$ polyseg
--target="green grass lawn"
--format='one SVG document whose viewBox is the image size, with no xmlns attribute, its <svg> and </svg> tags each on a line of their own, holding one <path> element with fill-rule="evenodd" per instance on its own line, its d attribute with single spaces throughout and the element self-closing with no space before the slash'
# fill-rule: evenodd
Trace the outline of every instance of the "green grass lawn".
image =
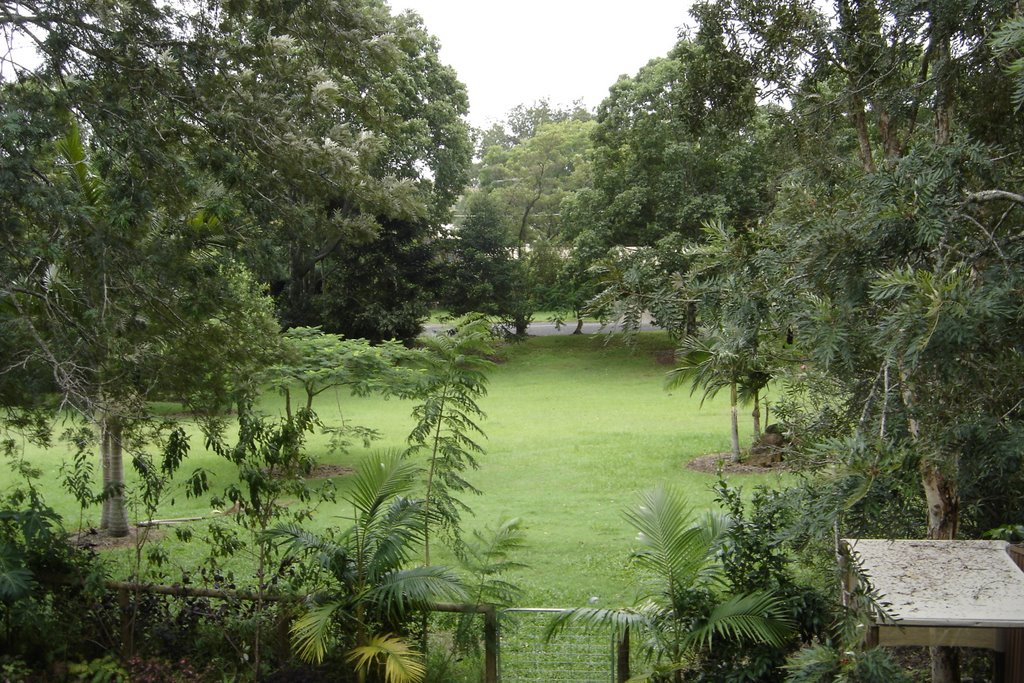
<svg viewBox="0 0 1024 683">
<path fill-rule="evenodd" d="M 526 527 L 528 547 L 519 559 L 530 566 L 512 577 L 525 589 L 527 606 L 570 606 L 584 603 L 594 595 L 607 607 L 631 602 L 634 596 L 627 562 L 633 537 L 621 514 L 641 490 L 665 483 L 685 489 L 697 508 L 712 503 L 714 476 L 688 470 L 684 464 L 697 455 L 728 450 L 728 407 L 724 396 L 701 406 L 688 390 L 665 392 L 662 381 L 672 354 L 667 338 L 661 333 L 643 333 L 635 350 L 602 336 L 561 336 L 533 338 L 507 347 L 491 375 L 488 396 L 482 400 L 485 455 L 480 457 L 481 468 L 467 477 L 483 494 L 464 498 L 474 514 L 464 518 L 465 529 L 496 525 L 502 518 L 520 517 Z M 402 448 L 412 424 L 411 403 L 377 398 L 358 398 L 339 393 L 320 395 L 314 407 L 327 424 L 343 419 L 382 431 L 385 437 L 370 448 Z M 47 473 L 40 485 L 48 502 L 64 515 L 70 528 L 78 527 L 77 503 L 59 487 L 61 461 L 68 456 L 59 446 L 48 452 L 27 454 Z M 191 457 L 182 470 L 204 467 L 212 471 L 212 489 L 218 493 L 231 479 L 233 467 L 202 449 L 202 441 L 196 430 Z M 212 511 L 208 497 L 188 501 L 180 490 L 160 512 L 159 517 L 207 516 Z M 311 453 L 324 462 L 354 466 L 368 451 L 360 444 L 346 453 L 329 453 L 326 438 L 317 434 L 310 442 Z M 200 544 L 181 544 L 168 537 L 165 542 L 173 563 L 183 568 L 203 557 Z M 317 527 L 343 523 L 344 506 L 321 508 L 314 522 Z M 745 475 L 736 481 L 746 487 L 777 482 L 776 475 Z M 266 395 L 261 408 L 272 415 L 284 409 L 279 396 Z M 96 524 L 99 509 L 86 511 L 86 524 Z M 749 419 L 744 419 L 742 439 L 749 440 Z M 8 485 L 9 473 L 0 475 L 0 484 Z"/>
</svg>

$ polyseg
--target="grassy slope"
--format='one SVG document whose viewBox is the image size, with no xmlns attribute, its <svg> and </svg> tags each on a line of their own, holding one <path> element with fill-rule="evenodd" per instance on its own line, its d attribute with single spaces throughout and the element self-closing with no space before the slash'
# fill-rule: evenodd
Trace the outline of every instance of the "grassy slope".
<svg viewBox="0 0 1024 683">
<path fill-rule="evenodd" d="M 489 395 L 480 402 L 487 415 L 481 468 L 467 477 L 484 494 L 465 498 L 475 514 L 463 520 L 468 529 L 496 524 L 503 517 L 521 517 L 527 528 L 529 547 L 520 559 L 531 566 L 514 577 L 527 591 L 526 604 L 562 606 L 580 604 L 597 595 L 602 605 L 618 605 L 633 598 L 627 562 L 632 537 L 621 513 L 641 490 L 666 482 L 687 489 L 696 507 L 709 505 L 714 477 L 685 469 L 684 463 L 694 456 L 728 449 L 728 408 L 722 397 L 701 407 L 688 391 L 665 392 L 661 381 L 668 366 L 657 361 L 669 347 L 662 334 L 644 334 L 635 352 L 593 336 L 535 338 L 509 348 L 491 376 Z M 325 422 L 335 423 L 343 413 L 346 420 L 381 430 L 386 437 L 372 448 L 401 447 L 412 423 L 409 403 L 327 394 L 320 396 L 315 407 Z M 64 454 L 59 447 L 48 453 L 29 454 L 47 473 L 42 485 L 47 501 L 67 517 L 69 527 L 77 526 L 77 508 L 72 498 L 58 489 L 58 469 Z M 219 492 L 230 478 L 231 468 L 201 450 L 201 441 L 196 437 L 186 471 L 201 465 L 214 471 L 213 488 Z M 173 506 L 160 510 L 163 517 L 209 514 L 209 498 L 189 502 L 179 492 Z M 311 440 L 312 452 L 327 463 L 354 464 L 367 452 L 360 446 L 345 454 L 328 454 L 324 437 Z M 169 540 L 169 551 L 176 563 L 185 566 L 202 555 L 195 543 L 185 546 Z M 325 508 L 316 521 L 324 525 L 337 524 L 345 508 Z M 283 409 L 279 397 L 267 396 L 262 409 L 272 414 Z M 744 486 L 775 481 L 772 475 L 743 477 Z M 99 511 L 89 510 L 86 521 L 94 524 Z"/>
</svg>

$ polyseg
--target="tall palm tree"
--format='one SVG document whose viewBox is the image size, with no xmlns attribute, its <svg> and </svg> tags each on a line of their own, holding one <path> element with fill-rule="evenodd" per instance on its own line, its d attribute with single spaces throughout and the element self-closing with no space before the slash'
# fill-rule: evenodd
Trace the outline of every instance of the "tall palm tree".
<svg viewBox="0 0 1024 683">
<path fill-rule="evenodd" d="M 639 549 L 632 554 L 635 564 L 645 577 L 644 590 L 638 603 L 633 608 L 619 609 L 582 608 L 563 611 L 548 626 L 546 637 L 551 638 L 573 624 L 588 628 L 611 626 L 620 634 L 629 629 L 633 642 L 641 642 L 653 664 L 649 671 L 630 680 L 682 680 L 683 671 L 699 661 L 701 654 L 711 650 L 716 639 L 729 639 L 783 646 L 793 633 L 780 600 L 766 592 L 736 593 L 730 589 L 718 558 L 732 521 L 725 514 L 710 512 L 698 518 L 678 490 L 659 488 L 642 495 L 639 505 L 626 513 L 627 520 L 638 532 Z"/>
<path fill-rule="evenodd" d="M 378 663 L 383 669 L 383 679 L 389 683 L 409 683 L 421 680 L 425 672 L 420 654 L 401 637 L 394 635 L 408 620 L 412 612 L 436 602 L 465 600 L 466 594 L 458 577 L 446 568 L 435 566 L 406 567 L 423 542 L 423 502 L 404 497 L 418 482 L 419 469 L 399 455 L 391 453 L 363 461 L 345 498 L 353 507 L 352 525 L 336 539 L 310 534 L 294 524 L 277 527 L 269 533 L 294 555 L 313 556 L 330 581 L 327 589 L 308 596 L 308 610 L 291 628 L 298 655 L 306 660 L 321 662 L 332 644 L 340 640 L 348 646 L 347 659 L 355 666 L 361 682 Z"/>
</svg>

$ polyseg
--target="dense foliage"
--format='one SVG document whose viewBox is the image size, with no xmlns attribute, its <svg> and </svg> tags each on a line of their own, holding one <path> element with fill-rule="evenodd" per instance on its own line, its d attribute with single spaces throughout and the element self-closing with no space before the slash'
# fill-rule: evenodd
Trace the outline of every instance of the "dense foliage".
<svg viewBox="0 0 1024 683">
<path fill-rule="evenodd" d="M 827 9 L 815 3 L 701 2 L 693 12 L 701 29 L 673 55 L 716 39 L 738 75 L 721 81 L 734 86 L 745 76 L 761 100 L 777 100 L 786 108 L 750 105 L 751 119 L 764 121 L 765 139 L 788 140 L 790 154 L 752 154 L 765 171 L 743 183 L 737 198 L 761 195 L 752 212 L 683 215 L 644 241 L 675 233 L 687 239 L 682 246 L 665 238 L 643 258 L 632 257 L 609 283 L 605 296 L 624 310 L 676 311 L 661 318 L 682 337 L 676 378 L 708 393 L 730 385 L 733 396 L 748 381 L 757 419 L 757 392 L 774 376 L 781 395 L 776 410 L 789 441 L 788 458 L 806 469 L 807 487 L 792 494 L 807 516 L 793 530 L 827 544 L 844 535 L 978 537 L 992 528 L 1021 523 L 1021 384 L 1021 211 L 1019 152 L 1023 125 L 1013 100 L 1016 84 L 1014 2 L 922 3 L 840 0 Z M 670 124 L 656 103 L 688 91 L 676 83 L 699 83 L 703 67 L 694 65 L 634 110 L 646 126 Z M 596 157 L 594 175 L 599 180 L 634 167 L 625 157 Z M 954 654 L 940 648 L 933 657 L 933 680 L 955 680 Z M 710 125 L 745 111 L 736 102 L 716 115 L 699 117 L 704 145 L 713 146 Z M 688 210 L 701 192 L 688 191 L 655 204 L 661 212 Z M 737 144 L 756 141 L 756 133 L 718 124 L 712 130 Z M 637 79 L 671 72 L 669 61 L 653 62 Z M 684 314 L 687 304 L 696 305 L 699 325 L 695 331 Z M 700 168 L 696 160 L 672 165 L 676 171 Z M 615 92 L 602 111 L 617 102 Z"/>
<path fill-rule="evenodd" d="M 629 519 L 644 535 L 635 561 L 655 579 L 648 601 L 627 610 L 576 610 L 564 618 L 642 630 L 656 676 L 877 680 L 898 675 L 884 656 L 863 652 L 849 601 L 824 618 L 819 591 L 800 585 L 789 561 L 834 571 L 841 536 L 975 538 L 1024 526 L 1024 356 L 1024 196 L 1019 156 L 1024 150 L 1024 32 L 1016 0 L 834 0 L 701 0 L 674 49 L 614 83 L 596 112 L 535 103 L 479 136 L 474 167 L 464 87 L 438 57 L 438 44 L 414 14 L 392 15 L 383 0 L 313 0 L 302 3 L 0 0 L 0 22 L 10 47 L 0 58 L 0 395 L 6 454 L 26 442 L 52 447 L 58 423 L 76 459 L 62 477 L 82 508 L 102 503 L 102 531 L 126 536 L 129 506 L 150 516 L 189 452 L 180 428 L 154 415 L 154 400 L 176 400 L 200 420 L 209 447 L 237 469 L 238 482 L 217 495 L 234 522 L 211 526 L 210 577 L 229 582 L 226 558 L 250 552 L 258 605 L 277 587 L 309 588 L 311 571 L 334 596 L 298 623 L 303 650 L 317 660 L 329 635 L 346 644 L 365 673 L 379 654 L 392 681 L 422 673 L 407 643 L 415 583 L 380 594 L 424 550 L 423 580 L 448 579 L 428 568 L 434 529 L 470 558 L 459 531 L 467 471 L 477 466 L 490 325 L 478 320 L 411 350 L 389 339 L 411 343 L 435 300 L 458 314 L 479 310 L 519 336 L 540 308 L 581 322 L 586 310 L 634 329 L 647 313 L 679 342 L 678 362 L 668 381 L 707 395 L 730 392 L 733 457 L 741 459 L 738 406 L 752 406 L 755 447 L 783 453 L 800 479 L 785 495 L 757 494 L 748 514 L 736 492 L 720 490 L 730 516 L 697 524 L 669 491 L 654 492 Z M 424 500 L 400 497 L 415 476 L 401 457 L 384 463 L 402 487 L 367 477 L 351 529 L 335 538 L 307 537 L 299 525 L 317 503 L 302 478 L 314 465 L 304 451 L 316 395 L 337 386 L 417 399 L 409 454 L 426 462 Z M 91 564 L 61 542 L 58 521 L 29 485 L 6 498 L 0 517 L 4 653 L 24 658 L 59 620 L 57 598 L 82 606 L 91 594 L 36 591 L 43 570 L 87 571 Z M 259 677 L 269 616 L 230 614 L 245 628 L 246 661 Z M 288 397 L 284 417 L 256 415 L 253 400 L 266 383 Z M 936 649 L 932 680 L 956 680 L 955 654 Z M 71 620 L 63 631 L 82 657 L 94 657 Z M 336 446 L 376 434 L 351 425 L 336 435 Z M 109 627 L 110 606 L 94 601 L 81 610 Z M 205 473 L 189 477 L 189 495 L 206 495 Z M 84 455 L 100 451 L 99 492 Z M 139 488 L 125 489 L 125 458 L 139 474 Z M 350 561 L 384 549 L 378 569 Z M 141 579 L 144 537 L 129 572 Z M 166 558 L 151 549 L 154 577 Z M 98 659 L 96 675 L 121 664 Z M 319 568 L 297 561 L 316 550 Z M 783 668 L 785 653 L 809 644 Z"/>
</svg>

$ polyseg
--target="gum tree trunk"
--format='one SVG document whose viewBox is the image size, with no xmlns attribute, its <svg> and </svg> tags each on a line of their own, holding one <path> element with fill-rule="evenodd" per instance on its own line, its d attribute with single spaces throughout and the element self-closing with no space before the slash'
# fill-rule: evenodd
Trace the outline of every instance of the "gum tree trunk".
<svg viewBox="0 0 1024 683">
<path fill-rule="evenodd" d="M 731 444 L 733 460 L 737 462 L 740 460 L 740 452 L 738 428 L 738 399 L 737 382 L 732 382 L 730 386 L 731 426 Z"/>
<path fill-rule="evenodd" d="M 922 483 L 928 507 L 928 538 L 936 540 L 951 540 L 956 537 L 959 514 L 959 502 L 955 480 L 949 477 L 934 463 L 923 463 L 921 467 Z M 958 649 L 951 647 L 930 647 L 932 683 L 960 683 L 961 679 Z"/>
<path fill-rule="evenodd" d="M 104 497 L 102 508 L 100 529 L 108 535 L 114 537 L 123 537 L 128 535 L 128 521 L 124 498 L 124 472 L 122 439 L 123 435 L 123 426 L 120 419 L 105 413 L 100 420 L 100 451 L 103 476 Z"/>
<path fill-rule="evenodd" d="M 754 396 L 752 415 L 753 425 L 753 443 L 757 444 L 760 440 L 762 435 L 761 426 L 761 417 L 759 393 L 755 391 Z"/>
</svg>

